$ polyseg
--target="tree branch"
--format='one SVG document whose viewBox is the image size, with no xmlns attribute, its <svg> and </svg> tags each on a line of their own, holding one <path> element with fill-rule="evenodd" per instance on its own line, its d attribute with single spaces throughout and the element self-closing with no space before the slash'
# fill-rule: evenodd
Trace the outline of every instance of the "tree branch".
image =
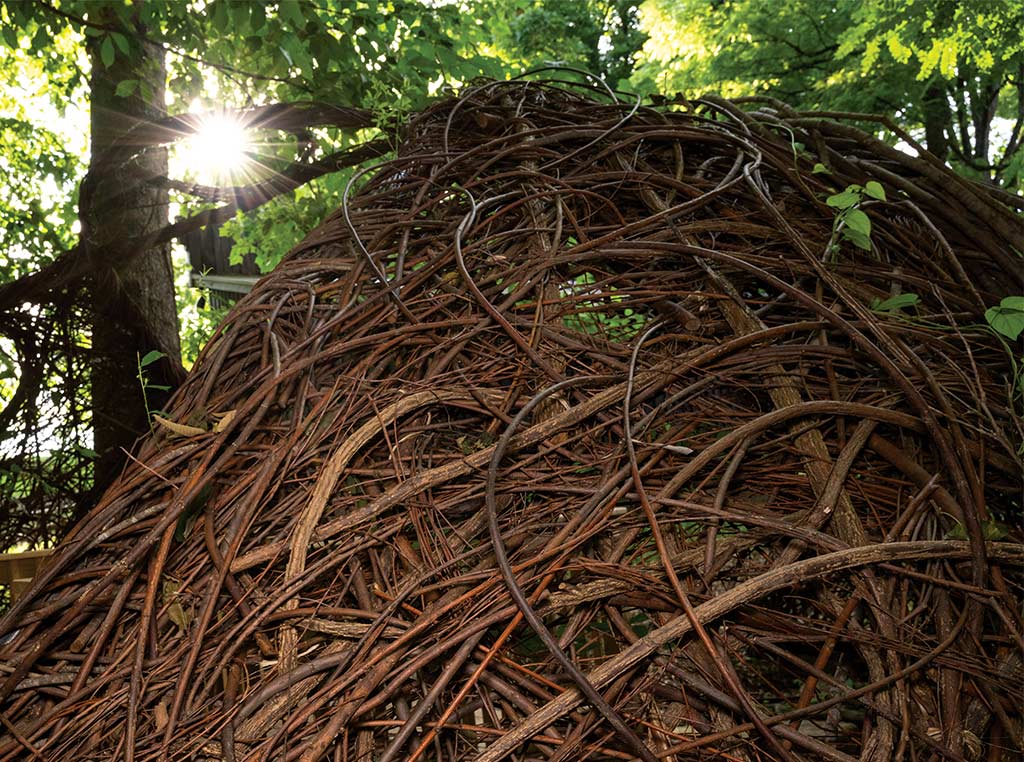
<svg viewBox="0 0 1024 762">
<path fill-rule="evenodd" d="M 381 139 L 333 154 L 312 165 L 294 165 L 270 181 L 238 189 L 233 200 L 216 209 L 208 210 L 170 224 L 150 234 L 125 240 L 87 252 L 83 240 L 57 257 L 53 262 L 40 270 L 0 287 L 0 311 L 14 309 L 26 302 L 40 304 L 51 300 L 52 295 L 72 285 L 87 275 L 106 268 L 210 224 L 217 224 L 232 218 L 237 211 L 249 211 L 320 176 L 381 156 L 391 149 L 387 141 Z"/>
<path fill-rule="evenodd" d="M 316 127 L 330 126 L 345 129 L 365 129 L 375 125 L 375 114 L 365 109 L 338 106 L 315 101 L 284 102 L 249 108 L 185 113 L 151 122 L 140 122 L 126 134 L 121 145 L 136 145 L 147 148 L 172 143 L 197 132 L 204 122 L 214 117 L 235 119 L 244 130 L 278 130 L 295 134 Z"/>
</svg>

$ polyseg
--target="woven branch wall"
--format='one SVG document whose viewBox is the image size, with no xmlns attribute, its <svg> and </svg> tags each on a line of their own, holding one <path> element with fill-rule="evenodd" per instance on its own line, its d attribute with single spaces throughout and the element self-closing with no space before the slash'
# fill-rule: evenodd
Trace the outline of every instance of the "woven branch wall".
<svg viewBox="0 0 1024 762">
<path fill-rule="evenodd" d="M 1021 401 L 1006 345 L 985 327 L 984 310 L 1021 288 L 1024 225 L 999 192 L 955 177 L 932 158 L 901 153 L 841 121 L 768 103 L 705 99 L 678 110 L 639 109 L 584 90 L 521 82 L 479 85 L 420 114 L 404 127 L 400 148 L 230 314 L 132 464 L 0 625 L 0 760 L 561 760 L 1009 760 L 1022 755 Z M 839 214 L 824 199 L 855 184 L 853 211 Z"/>
</svg>

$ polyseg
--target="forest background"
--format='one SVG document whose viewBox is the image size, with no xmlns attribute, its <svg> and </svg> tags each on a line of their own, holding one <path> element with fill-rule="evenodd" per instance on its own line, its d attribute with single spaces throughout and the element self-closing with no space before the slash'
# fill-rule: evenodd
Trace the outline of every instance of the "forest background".
<svg viewBox="0 0 1024 762">
<path fill-rule="evenodd" d="M 234 240 L 233 260 L 250 256 L 264 273 L 338 205 L 353 177 L 391 152 L 401 116 L 482 77 L 504 79 L 547 68 L 542 76 L 593 83 L 596 76 L 624 94 L 680 108 L 699 93 L 774 97 L 799 110 L 885 115 L 897 131 L 865 118 L 860 125 L 898 146 L 902 129 L 963 175 L 1021 194 L 1024 178 L 1024 0 L 644 0 L 454 0 L 322 0 L 153 2 L 92 0 L 10 0 L 0 6 L 0 551 L 53 544 L 120 471 L 133 444 L 183 377 L 223 314 L 191 280 L 180 240 L 188 232 L 222 220 L 221 234 Z M 237 132 L 203 145 L 212 127 L 232 128 Z"/>
</svg>

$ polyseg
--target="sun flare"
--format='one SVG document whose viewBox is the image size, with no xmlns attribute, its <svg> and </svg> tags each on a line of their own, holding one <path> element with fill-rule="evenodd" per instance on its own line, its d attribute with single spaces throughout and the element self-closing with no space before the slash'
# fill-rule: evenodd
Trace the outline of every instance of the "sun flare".
<svg viewBox="0 0 1024 762">
<path fill-rule="evenodd" d="M 244 174 L 250 161 L 248 154 L 252 147 L 248 139 L 244 125 L 237 120 L 223 115 L 216 115 L 206 118 L 200 123 L 195 134 L 184 143 L 184 158 L 186 166 L 194 173 L 201 182 L 214 185 L 233 184 Z"/>
</svg>

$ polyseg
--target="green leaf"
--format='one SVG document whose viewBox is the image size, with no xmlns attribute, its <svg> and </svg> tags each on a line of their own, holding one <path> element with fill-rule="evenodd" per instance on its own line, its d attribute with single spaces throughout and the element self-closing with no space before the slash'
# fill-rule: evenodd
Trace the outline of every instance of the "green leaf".
<svg viewBox="0 0 1024 762">
<path fill-rule="evenodd" d="M 30 50 L 34 53 L 39 53 L 47 48 L 52 42 L 52 36 L 47 26 L 40 26 L 32 38 L 30 45 Z"/>
<path fill-rule="evenodd" d="M 112 38 L 109 35 L 104 38 L 100 48 L 100 54 L 101 60 L 105 67 L 108 68 L 113 64 L 115 57 L 115 50 Z"/>
<path fill-rule="evenodd" d="M 847 209 L 851 208 L 860 202 L 861 197 L 859 192 L 848 189 L 842 192 L 831 196 L 826 199 L 826 205 L 840 209 Z"/>
<path fill-rule="evenodd" d="M 214 28 L 221 32 L 226 32 L 230 25 L 227 3 L 219 2 L 213 6 L 212 21 Z"/>
<path fill-rule="evenodd" d="M 124 55 L 128 55 L 130 51 L 130 45 L 127 37 L 120 33 L 114 32 L 111 36 L 114 42 Z"/>
<path fill-rule="evenodd" d="M 262 29 L 266 23 L 266 12 L 264 6 L 258 3 L 257 4 L 249 6 L 250 14 L 250 21 L 252 31 L 257 31 Z"/>
<path fill-rule="evenodd" d="M 947 531 L 945 537 L 949 539 L 960 540 L 968 540 L 968 534 L 965 526 L 961 522 L 957 522 L 951 529 Z"/>
<path fill-rule="evenodd" d="M 145 367 L 166 356 L 165 354 L 157 350 L 151 350 L 139 360 L 140 367 Z"/>
<path fill-rule="evenodd" d="M 13 26 L 4 26 L 2 30 L 3 37 L 6 42 L 8 47 L 15 50 L 19 48 L 19 41 L 17 33 Z"/>
<path fill-rule="evenodd" d="M 236 35 L 248 33 L 250 25 L 250 5 L 243 3 L 228 6 L 230 24 Z"/>
<path fill-rule="evenodd" d="M 872 306 L 872 310 L 878 312 L 885 312 L 898 310 L 918 304 L 920 300 L 918 295 L 913 293 L 904 293 L 889 298 L 883 301 L 876 301 Z"/>
<path fill-rule="evenodd" d="M 999 522 L 994 520 L 982 521 L 982 528 L 985 539 L 991 541 L 1000 541 L 1008 537 L 1010 533 L 1010 529 L 1008 525 Z"/>
<path fill-rule="evenodd" d="M 991 520 L 980 522 L 982 533 L 985 540 L 990 541 L 998 541 L 1004 539 L 1008 536 L 1010 531 L 1008 526 L 997 521 Z M 965 540 L 969 538 L 966 528 L 961 522 L 957 522 L 946 534 L 947 538 L 952 539 Z"/>
<path fill-rule="evenodd" d="M 1016 340 L 1024 330 L 1024 296 L 1013 296 L 1004 298 L 998 306 L 990 308 L 985 312 L 985 318 L 992 329 L 1012 340 Z"/>
<path fill-rule="evenodd" d="M 830 170 L 822 163 L 816 163 L 812 169 L 812 173 L 817 174 L 830 174 Z"/>
<path fill-rule="evenodd" d="M 296 30 L 305 28 L 305 19 L 300 4 L 297 0 L 282 0 L 279 4 L 279 14 L 281 18 L 290 22 Z"/>
<path fill-rule="evenodd" d="M 878 181 L 868 181 L 864 187 L 864 193 L 869 196 L 878 200 L 886 201 L 886 197 L 884 189 Z"/>
<path fill-rule="evenodd" d="M 871 245 L 870 238 L 859 232 L 850 228 L 844 230 L 846 239 L 850 241 L 859 248 L 866 251 L 871 251 Z"/>
<path fill-rule="evenodd" d="M 845 215 L 845 223 L 850 230 L 861 234 L 866 237 L 869 237 L 871 233 L 871 224 L 870 219 L 866 213 L 861 210 L 856 208 L 852 208 L 847 211 Z"/>
<path fill-rule="evenodd" d="M 127 97 L 135 91 L 138 85 L 138 80 L 132 79 L 124 80 L 119 82 L 114 93 L 119 97 Z"/>
</svg>

